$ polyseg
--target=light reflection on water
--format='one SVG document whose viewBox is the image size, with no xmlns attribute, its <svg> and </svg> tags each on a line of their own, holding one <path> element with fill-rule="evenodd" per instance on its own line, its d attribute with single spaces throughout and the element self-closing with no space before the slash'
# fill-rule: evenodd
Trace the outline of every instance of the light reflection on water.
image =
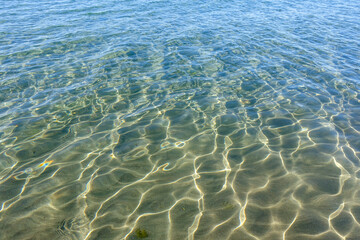
<svg viewBox="0 0 360 240">
<path fill-rule="evenodd" d="M 355 1 L 232 1 L 115 1 L 101 2 L 45 0 L 41 2 L 19 1 L 0 1 L 0 146 L 0 239 L 295 239 L 360 239 L 360 193 L 359 189 L 360 125 L 359 67 L 360 45 L 360 5 Z"/>
</svg>

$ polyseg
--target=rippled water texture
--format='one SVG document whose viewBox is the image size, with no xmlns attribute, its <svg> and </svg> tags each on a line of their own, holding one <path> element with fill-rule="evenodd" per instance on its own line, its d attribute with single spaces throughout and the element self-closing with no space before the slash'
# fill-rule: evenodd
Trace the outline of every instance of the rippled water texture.
<svg viewBox="0 0 360 240">
<path fill-rule="evenodd" d="M 40 1 L 0 0 L 0 239 L 22 240 L 49 239 L 144 239 L 269 240 L 288 239 L 360 240 L 360 2 L 356 0 L 339 0 L 299 1 L 291 0 L 147 1 L 143 0 L 125 1 L 46 0 Z"/>
</svg>

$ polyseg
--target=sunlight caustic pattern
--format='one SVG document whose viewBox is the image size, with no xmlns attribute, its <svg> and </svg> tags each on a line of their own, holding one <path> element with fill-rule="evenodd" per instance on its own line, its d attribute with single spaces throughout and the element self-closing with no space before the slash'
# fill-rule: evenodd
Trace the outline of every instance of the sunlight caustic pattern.
<svg viewBox="0 0 360 240">
<path fill-rule="evenodd" d="M 360 7 L 357 1 L 301 1 L 209 1 L 197 3 L 190 1 L 107 1 L 103 3 L 64 0 L 38 3 L 16 1 L 0 6 L 0 239 L 87 239 L 162 239 L 295 240 L 299 239 L 350 240 L 360 239 L 360 152 L 359 37 Z"/>
</svg>

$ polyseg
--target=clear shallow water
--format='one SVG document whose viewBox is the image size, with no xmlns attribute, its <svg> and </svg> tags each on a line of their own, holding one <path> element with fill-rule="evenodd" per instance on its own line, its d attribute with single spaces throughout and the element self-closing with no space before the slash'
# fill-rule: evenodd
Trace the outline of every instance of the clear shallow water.
<svg viewBox="0 0 360 240">
<path fill-rule="evenodd" d="M 358 1 L 244 1 L 66 1 L 0 1 L 0 239 L 298 239 L 360 239 L 360 27 L 360 6 Z"/>
</svg>

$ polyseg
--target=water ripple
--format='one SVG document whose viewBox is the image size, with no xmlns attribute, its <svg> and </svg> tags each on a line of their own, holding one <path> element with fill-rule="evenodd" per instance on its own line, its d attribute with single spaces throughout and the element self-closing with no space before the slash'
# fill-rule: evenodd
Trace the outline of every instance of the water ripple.
<svg viewBox="0 0 360 240">
<path fill-rule="evenodd" d="M 360 59 L 360 4 L 356 1 L 235 1 L 109 1 L 105 2 L 60 0 L 43 2 L 19 1 L 0 1 L 0 124 L 0 229 L 2 239 L 287 239 L 359 239 L 360 225 L 360 121 L 359 71 Z"/>
</svg>

